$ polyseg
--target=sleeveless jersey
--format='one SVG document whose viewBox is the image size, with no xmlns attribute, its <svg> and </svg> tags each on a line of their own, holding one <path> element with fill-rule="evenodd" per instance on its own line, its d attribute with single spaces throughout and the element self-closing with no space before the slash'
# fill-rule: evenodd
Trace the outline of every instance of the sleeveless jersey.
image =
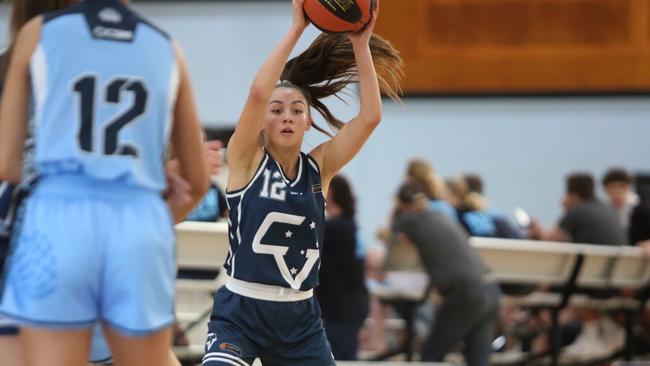
<svg viewBox="0 0 650 366">
<path fill-rule="evenodd" d="M 10 226 L 12 218 L 10 209 L 12 200 L 14 186 L 9 183 L 5 182 L 0 182 L 0 239 L 0 243 L 5 243 L 2 240 L 8 239 L 10 231 Z M 4 261 L 4 258 L 0 258 L 0 261 Z"/>
<path fill-rule="evenodd" d="M 177 66 L 172 43 L 168 36 L 143 19 L 117 0 L 94 0 L 80 2 L 64 10 L 45 15 L 41 37 L 30 63 L 34 108 L 33 122 L 36 142 L 34 161 L 39 178 L 62 174 L 77 174 L 99 181 L 118 181 L 130 185 L 162 192 L 166 184 L 163 167 L 166 148 L 179 81 Z"/>
<path fill-rule="evenodd" d="M 324 216 L 325 200 L 323 196 L 319 168 L 313 159 L 304 153 L 300 153 L 296 177 L 292 182 L 288 179 L 276 161 L 266 152 L 255 175 L 246 187 L 238 191 L 228 192 L 230 250 L 225 266 L 230 277 L 249 282 L 284 287 L 305 291 L 317 286 L 324 231 Z"/>
</svg>

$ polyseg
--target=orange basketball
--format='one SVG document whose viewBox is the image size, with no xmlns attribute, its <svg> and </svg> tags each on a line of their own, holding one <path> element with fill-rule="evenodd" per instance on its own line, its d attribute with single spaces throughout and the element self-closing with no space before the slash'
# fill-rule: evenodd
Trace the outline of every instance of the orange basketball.
<svg viewBox="0 0 650 366">
<path fill-rule="evenodd" d="M 376 5 L 376 0 L 304 0 L 303 7 L 305 13 L 314 26 L 324 32 L 331 33 L 340 33 L 357 31 L 363 28 L 371 18 L 372 13 L 375 9 Z"/>
</svg>

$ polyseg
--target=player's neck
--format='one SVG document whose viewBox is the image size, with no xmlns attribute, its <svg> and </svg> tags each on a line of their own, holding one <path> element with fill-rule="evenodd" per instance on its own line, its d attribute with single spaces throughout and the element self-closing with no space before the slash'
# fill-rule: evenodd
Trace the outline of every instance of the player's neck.
<svg viewBox="0 0 650 366">
<path fill-rule="evenodd" d="M 297 173 L 297 162 L 299 158 L 300 154 L 300 147 L 292 148 L 282 148 L 269 145 L 266 150 L 271 154 L 272 158 L 278 162 L 282 168 L 283 172 L 288 179 L 294 179 Z"/>
</svg>

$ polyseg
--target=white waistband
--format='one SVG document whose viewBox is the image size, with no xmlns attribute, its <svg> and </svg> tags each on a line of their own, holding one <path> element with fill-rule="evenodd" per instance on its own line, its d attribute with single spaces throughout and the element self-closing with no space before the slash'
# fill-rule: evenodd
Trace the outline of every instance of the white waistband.
<svg viewBox="0 0 650 366">
<path fill-rule="evenodd" d="M 228 278 L 225 285 L 227 289 L 239 295 L 261 300 L 281 302 L 289 302 L 305 300 L 311 298 L 313 295 L 313 289 L 305 291 L 295 290 L 279 286 L 268 285 L 248 282 L 229 277 Z"/>
</svg>

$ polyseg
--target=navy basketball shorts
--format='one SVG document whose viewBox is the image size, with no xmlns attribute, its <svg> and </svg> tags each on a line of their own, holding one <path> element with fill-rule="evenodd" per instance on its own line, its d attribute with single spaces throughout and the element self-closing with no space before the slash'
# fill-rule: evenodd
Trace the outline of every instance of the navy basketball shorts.
<svg viewBox="0 0 650 366">
<path fill-rule="evenodd" d="M 206 353 L 203 359 L 203 366 L 243 366 L 250 365 L 259 357 L 264 366 L 325 366 L 336 365 L 322 325 L 320 310 L 317 301 L 314 297 L 305 300 L 283 302 L 260 300 L 233 293 L 224 286 L 216 293 L 211 319 L 208 325 L 208 334 L 205 347 Z"/>
<path fill-rule="evenodd" d="M 18 328 L 16 323 L 10 319 L 0 314 L 0 337 L 5 336 L 14 336 L 18 335 Z M 6 258 L 7 254 L 9 245 L 9 239 L 5 237 L 0 237 L 0 278 L 4 277 L 4 265 Z M 0 284 L 0 300 L 2 295 L 2 289 Z"/>
</svg>

